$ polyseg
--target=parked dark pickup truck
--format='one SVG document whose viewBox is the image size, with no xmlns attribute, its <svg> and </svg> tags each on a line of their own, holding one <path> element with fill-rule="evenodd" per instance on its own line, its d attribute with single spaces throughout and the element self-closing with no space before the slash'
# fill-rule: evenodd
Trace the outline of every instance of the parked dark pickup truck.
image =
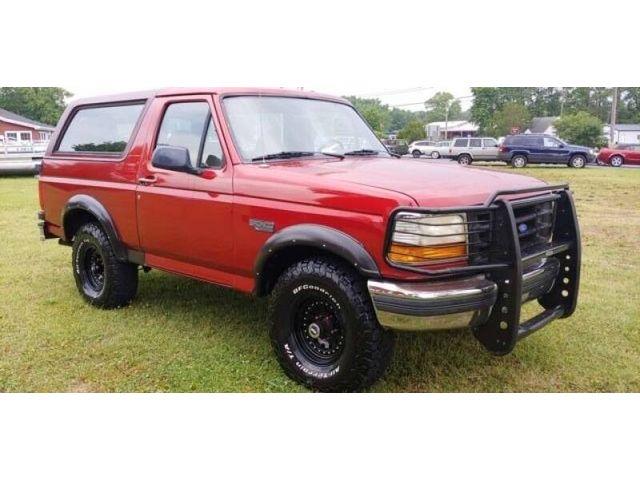
<svg viewBox="0 0 640 480">
<path fill-rule="evenodd" d="M 175 89 L 76 101 L 66 109 L 44 159 L 39 182 L 41 234 L 72 247 L 71 259 L 76 286 L 86 301 L 100 308 L 124 307 L 135 298 L 140 270 L 159 269 L 261 296 L 269 294 L 268 327 L 275 354 L 286 374 L 310 388 L 323 391 L 359 390 L 368 387 L 383 374 L 391 358 L 395 330 L 419 331 L 469 327 L 488 351 L 501 355 L 512 351 L 517 341 L 558 318 L 570 317 L 576 307 L 580 275 L 580 239 L 572 195 L 566 185 L 551 186 L 530 177 L 392 158 L 355 109 L 342 98 L 298 91 L 212 88 L 195 90 Z M 520 319 L 521 304 L 534 300 L 544 309 L 531 319 Z"/>
</svg>

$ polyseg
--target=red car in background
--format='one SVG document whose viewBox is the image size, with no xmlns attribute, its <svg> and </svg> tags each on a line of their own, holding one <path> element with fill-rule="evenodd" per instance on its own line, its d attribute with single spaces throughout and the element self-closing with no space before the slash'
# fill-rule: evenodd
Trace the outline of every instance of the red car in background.
<svg viewBox="0 0 640 480">
<path fill-rule="evenodd" d="M 624 164 L 631 165 L 640 165 L 640 145 L 619 145 L 615 148 L 605 148 L 601 149 L 597 157 L 598 164 L 600 163 L 616 167 L 620 167 Z"/>
</svg>

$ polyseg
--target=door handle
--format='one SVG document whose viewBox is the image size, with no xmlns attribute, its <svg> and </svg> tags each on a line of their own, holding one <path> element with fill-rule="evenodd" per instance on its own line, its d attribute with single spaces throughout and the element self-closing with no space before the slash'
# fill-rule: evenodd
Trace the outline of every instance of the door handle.
<svg viewBox="0 0 640 480">
<path fill-rule="evenodd" d="M 139 178 L 138 181 L 139 184 L 148 186 L 151 185 L 155 184 L 158 180 L 158 178 L 154 175 L 150 175 L 148 176 Z"/>
</svg>

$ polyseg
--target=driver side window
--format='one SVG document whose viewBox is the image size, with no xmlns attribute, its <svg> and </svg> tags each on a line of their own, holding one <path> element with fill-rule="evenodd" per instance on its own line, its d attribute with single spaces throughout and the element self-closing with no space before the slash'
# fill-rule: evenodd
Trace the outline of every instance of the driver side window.
<svg viewBox="0 0 640 480">
<path fill-rule="evenodd" d="M 557 148 L 559 145 L 559 143 L 555 140 L 551 138 L 547 137 L 544 137 L 544 146 L 546 147 Z"/>
<path fill-rule="evenodd" d="M 194 169 L 201 168 L 221 168 L 223 163 L 223 156 L 219 138 L 211 114 L 208 104 L 204 102 L 171 103 L 165 111 L 157 140 L 156 146 L 169 146 L 182 147 L 188 150 L 191 163 Z"/>
</svg>

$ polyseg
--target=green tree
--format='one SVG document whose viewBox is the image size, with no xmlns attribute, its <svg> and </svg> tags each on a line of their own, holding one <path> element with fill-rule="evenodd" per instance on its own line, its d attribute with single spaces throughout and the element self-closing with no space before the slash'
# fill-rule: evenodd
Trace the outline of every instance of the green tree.
<svg viewBox="0 0 640 480">
<path fill-rule="evenodd" d="M 375 132 L 380 136 L 388 131 L 390 122 L 390 111 L 388 106 L 383 104 L 377 99 L 371 99 L 351 96 L 345 98 L 350 101 L 366 120 Z"/>
<path fill-rule="evenodd" d="M 425 102 L 425 107 L 427 111 L 426 117 L 427 123 L 439 121 L 444 121 L 448 118 L 450 120 L 457 120 L 461 117 L 462 110 L 460 101 L 455 99 L 451 93 L 447 92 L 438 92 Z M 448 117 L 447 114 L 447 108 L 448 110 Z"/>
<path fill-rule="evenodd" d="M 603 135 L 603 122 L 595 116 L 587 112 L 582 111 L 576 113 L 564 115 L 554 123 L 558 136 L 570 143 L 592 147 L 598 147 L 606 144 L 606 139 Z"/>
<path fill-rule="evenodd" d="M 12 112 L 43 123 L 55 126 L 66 106 L 66 99 L 73 94 L 61 88 L 51 87 L 2 87 L 0 90 L 0 107 Z"/>
<path fill-rule="evenodd" d="M 522 133 L 527 127 L 531 120 L 531 115 L 528 108 L 520 103 L 511 102 L 506 104 L 499 110 L 494 113 L 492 117 L 490 126 L 486 129 L 489 134 L 498 137 L 508 135 L 511 130 L 515 128 Z"/>
<path fill-rule="evenodd" d="M 398 137 L 404 139 L 410 143 L 417 140 L 425 138 L 425 132 L 424 123 L 416 119 L 414 119 L 407 123 L 405 127 L 399 132 Z"/>
</svg>

